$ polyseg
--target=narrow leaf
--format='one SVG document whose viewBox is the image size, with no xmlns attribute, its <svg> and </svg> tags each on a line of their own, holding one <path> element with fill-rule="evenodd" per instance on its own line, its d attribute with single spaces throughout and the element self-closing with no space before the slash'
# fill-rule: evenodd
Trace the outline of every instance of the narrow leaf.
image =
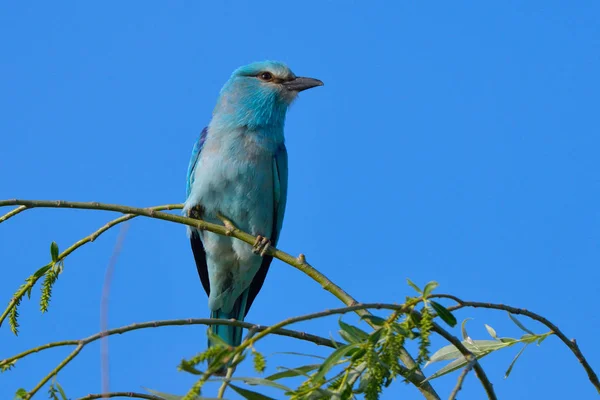
<svg viewBox="0 0 600 400">
<path fill-rule="evenodd" d="M 286 368 L 284 371 L 278 372 L 267 377 L 265 379 L 274 381 L 279 379 L 304 375 L 309 372 L 315 370 L 319 368 L 321 364 L 312 364 L 310 365 L 306 365 L 291 369 Z"/>
<path fill-rule="evenodd" d="M 256 392 L 236 386 L 230 383 L 229 386 L 236 392 L 248 400 L 275 400 L 275 399 Z"/>
<path fill-rule="evenodd" d="M 457 324 L 457 321 L 453 314 L 440 304 L 434 301 L 430 301 L 430 304 L 441 319 L 450 326 L 453 327 Z"/>
<path fill-rule="evenodd" d="M 519 328 L 527 333 L 531 334 L 532 335 L 536 335 L 533 332 L 522 325 L 522 323 L 514 316 L 510 313 L 508 313 L 508 314 L 510 318 Z"/>
<path fill-rule="evenodd" d="M 344 323 L 341 319 L 338 321 L 341 329 L 340 334 L 346 340 L 351 343 L 358 343 L 363 342 L 367 340 L 370 335 L 358 327 Z"/>
<path fill-rule="evenodd" d="M 55 381 L 54 383 L 59 392 L 61 396 L 62 400 L 68 400 L 68 399 L 64 390 L 61 385 L 57 382 Z"/>
<path fill-rule="evenodd" d="M 550 337 L 550 334 L 549 334 L 545 335 L 543 335 L 537 342 L 538 347 L 549 335 Z"/>
<path fill-rule="evenodd" d="M 527 346 L 528 345 L 526 345 L 522 347 L 522 348 L 517 354 L 512 361 L 505 373 L 504 379 L 508 378 L 517 360 L 521 355 L 524 351 Z"/>
<path fill-rule="evenodd" d="M 466 318 L 461 324 L 461 331 L 463 340 L 470 340 L 466 328 L 466 323 L 467 321 L 473 319 L 471 318 Z"/>
<path fill-rule="evenodd" d="M 416 291 L 420 294 L 422 294 L 423 293 L 420 288 L 409 279 L 407 277 L 407 283 Z"/>
<path fill-rule="evenodd" d="M 369 335 L 369 339 L 368 339 L 370 343 L 377 343 L 380 339 L 382 335 L 386 330 L 383 328 L 378 328 L 378 329 L 374 331 Z"/>
<path fill-rule="evenodd" d="M 243 382 L 249 385 L 257 386 L 261 385 L 276 388 L 288 392 L 292 392 L 292 389 L 282 384 L 266 379 L 262 378 L 244 377 L 233 377 L 226 379 L 209 379 L 209 381 L 214 381 L 221 382 L 224 380 L 229 381 L 227 382 L 236 381 Z"/>
<path fill-rule="evenodd" d="M 317 373 L 313 376 L 312 381 L 315 382 L 319 382 L 334 365 L 349 352 L 354 349 L 360 347 L 359 344 L 351 344 L 349 345 L 343 346 L 335 350 L 323 363 L 320 367 Z"/>
<path fill-rule="evenodd" d="M 439 286 L 438 282 L 434 281 L 430 281 L 432 282 L 427 283 L 423 291 L 423 297 L 426 297 L 430 295 L 433 290 Z"/>
<path fill-rule="evenodd" d="M 275 352 L 271 354 L 275 354 L 292 355 L 301 356 L 315 358 L 325 360 L 325 357 L 305 353 L 295 352 Z"/>
<path fill-rule="evenodd" d="M 378 326 L 382 326 L 385 325 L 386 321 L 386 320 L 377 316 L 373 315 L 365 315 L 361 316 L 361 319 L 365 320 L 373 324 Z"/>
<path fill-rule="evenodd" d="M 45 275 L 48 270 L 52 267 L 52 264 L 47 264 L 36 271 L 33 275 L 36 278 L 40 278 L 44 275 Z"/>
<path fill-rule="evenodd" d="M 486 324 L 484 324 L 485 327 L 488 332 L 492 338 L 497 339 L 498 339 L 497 336 L 496 331 L 490 326 Z"/>
<path fill-rule="evenodd" d="M 56 262 L 58 259 L 59 251 L 58 246 L 54 240 L 51 244 L 50 248 L 51 256 L 53 262 Z"/>
<path fill-rule="evenodd" d="M 473 340 L 470 342 L 464 341 L 462 342 L 465 347 L 476 356 L 491 352 L 502 348 L 511 346 L 513 343 L 504 343 L 499 341 L 489 340 Z M 430 356 L 429 360 L 425 366 L 437 362 L 447 360 L 454 360 L 463 357 L 462 353 L 452 344 L 450 344 L 440 349 Z"/>
</svg>

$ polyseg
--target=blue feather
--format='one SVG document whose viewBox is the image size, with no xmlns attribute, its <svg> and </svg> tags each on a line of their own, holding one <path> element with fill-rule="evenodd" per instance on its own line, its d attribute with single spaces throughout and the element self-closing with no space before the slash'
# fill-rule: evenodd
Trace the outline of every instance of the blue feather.
<svg viewBox="0 0 600 400">
<path fill-rule="evenodd" d="M 192 208 L 198 211 L 199 217 L 209 222 L 220 223 L 219 214 L 225 216 L 243 231 L 270 238 L 273 245 L 277 244 L 282 227 L 286 204 L 288 183 L 288 162 L 283 130 L 287 110 L 299 91 L 323 84 L 319 81 L 308 78 L 297 78 L 284 63 L 265 61 L 238 68 L 222 88 L 210 122 L 194 145 L 188 168 L 184 213 L 188 214 Z M 209 298 L 211 318 L 244 320 L 264 281 L 273 257 L 254 254 L 252 247 L 236 239 L 194 229 L 189 229 L 191 244 L 200 278 Z M 242 338 L 242 328 L 216 324 L 210 330 L 230 346 L 240 345 Z"/>
</svg>

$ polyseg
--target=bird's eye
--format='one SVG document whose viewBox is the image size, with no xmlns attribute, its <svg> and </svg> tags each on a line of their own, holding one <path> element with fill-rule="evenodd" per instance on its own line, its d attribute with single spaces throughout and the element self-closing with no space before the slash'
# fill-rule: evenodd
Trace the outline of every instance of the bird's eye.
<svg viewBox="0 0 600 400">
<path fill-rule="evenodd" d="M 265 81 L 269 81 L 273 79 L 273 75 L 269 72 L 263 72 L 258 75 L 260 79 Z"/>
</svg>

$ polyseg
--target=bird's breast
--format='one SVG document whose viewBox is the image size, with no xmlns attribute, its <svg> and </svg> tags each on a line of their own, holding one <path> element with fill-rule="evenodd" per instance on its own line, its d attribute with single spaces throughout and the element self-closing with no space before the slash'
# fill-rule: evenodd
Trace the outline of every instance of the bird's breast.
<svg viewBox="0 0 600 400">
<path fill-rule="evenodd" d="M 233 220 L 240 229 L 258 234 L 269 234 L 273 221 L 273 157 L 279 143 L 271 137 L 253 132 L 239 132 L 227 135 L 212 135 L 209 131 L 196 168 L 194 182 L 188 204 L 201 205 L 205 213 L 204 219 L 218 221 L 215 216 L 220 213 Z"/>
</svg>

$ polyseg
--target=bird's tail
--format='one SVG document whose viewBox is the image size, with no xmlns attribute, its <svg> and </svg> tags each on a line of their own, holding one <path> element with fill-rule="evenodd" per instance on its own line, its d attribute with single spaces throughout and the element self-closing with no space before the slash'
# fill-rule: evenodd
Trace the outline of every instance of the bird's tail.
<svg viewBox="0 0 600 400">
<path fill-rule="evenodd" d="M 225 325 L 212 325 L 210 329 L 212 334 L 218 337 L 228 345 L 234 347 L 240 345 L 242 340 L 242 332 L 243 328 L 235 326 Z M 235 302 L 231 312 L 226 313 L 220 310 L 215 311 L 211 311 L 211 318 L 218 319 L 234 319 L 240 321 L 244 321 L 249 288 L 241 294 Z M 217 375 L 224 375 L 225 371 L 225 367 L 215 373 Z M 208 343 L 208 347 L 210 347 L 214 344 L 209 337 Z"/>
</svg>

